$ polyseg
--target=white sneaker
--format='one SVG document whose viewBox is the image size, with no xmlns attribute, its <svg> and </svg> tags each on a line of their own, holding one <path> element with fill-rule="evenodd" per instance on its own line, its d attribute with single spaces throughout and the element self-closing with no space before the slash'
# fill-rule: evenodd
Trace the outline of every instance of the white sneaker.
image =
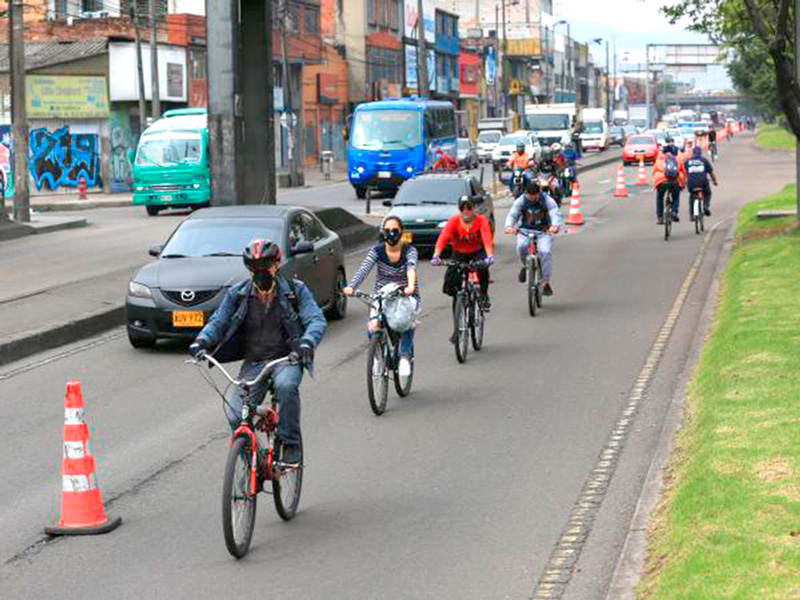
<svg viewBox="0 0 800 600">
<path fill-rule="evenodd" d="M 402 377 L 409 377 L 411 374 L 411 364 L 408 358 L 402 356 L 399 361 L 398 368 L 398 375 Z"/>
</svg>

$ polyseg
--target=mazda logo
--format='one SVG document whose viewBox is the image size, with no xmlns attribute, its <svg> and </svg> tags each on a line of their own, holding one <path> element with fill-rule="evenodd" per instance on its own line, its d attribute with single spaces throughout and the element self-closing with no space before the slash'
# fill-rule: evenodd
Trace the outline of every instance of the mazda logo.
<svg viewBox="0 0 800 600">
<path fill-rule="evenodd" d="M 183 290 L 181 293 L 181 299 L 185 302 L 190 302 L 194 300 L 195 298 L 195 292 L 192 290 Z"/>
</svg>

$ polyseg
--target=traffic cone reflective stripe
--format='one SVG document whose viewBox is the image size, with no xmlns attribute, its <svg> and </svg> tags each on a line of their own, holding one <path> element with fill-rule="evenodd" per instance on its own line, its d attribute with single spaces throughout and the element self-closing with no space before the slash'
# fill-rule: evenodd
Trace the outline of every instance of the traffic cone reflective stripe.
<svg viewBox="0 0 800 600">
<path fill-rule="evenodd" d="M 121 521 L 120 517 L 109 519 L 105 512 L 97 479 L 95 462 L 90 450 L 88 428 L 85 422 L 85 411 L 79 381 L 68 381 L 65 399 L 65 418 L 62 463 L 62 478 L 61 511 L 57 527 L 45 527 L 46 533 L 53 535 L 106 533 L 117 527 Z"/>
<path fill-rule="evenodd" d="M 640 155 L 639 167 L 638 172 L 638 182 L 637 182 L 640 187 L 648 187 L 648 181 L 647 174 L 645 169 L 644 160 L 644 156 Z"/>
<path fill-rule="evenodd" d="M 569 213 L 565 221 L 566 224 L 571 225 L 582 225 L 584 222 L 584 218 L 581 210 L 580 195 L 576 187 L 574 185 L 570 199 L 570 208 Z"/>
<path fill-rule="evenodd" d="M 619 198 L 623 198 L 628 196 L 627 185 L 625 179 L 625 175 L 624 166 L 620 165 L 618 169 L 615 190 L 613 196 Z"/>
</svg>

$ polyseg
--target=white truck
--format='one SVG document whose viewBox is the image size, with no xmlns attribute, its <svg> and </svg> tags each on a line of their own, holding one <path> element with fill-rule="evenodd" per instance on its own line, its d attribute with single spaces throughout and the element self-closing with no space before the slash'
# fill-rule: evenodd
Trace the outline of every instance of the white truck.
<svg viewBox="0 0 800 600">
<path fill-rule="evenodd" d="M 582 127 L 580 135 L 581 145 L 584 150 L 595 149 L 602 151 L 609 147 L 611 139 L 605 108 L 584 108 L 581 113 Z"/>
<path fill-rule="evenodd" d="M 615 109 L 612 114 L 612 124 L 615 126 L 624 126 L 628 124 L 628 110 L 624 109 Z"/>
<path fill-rule="evenodd" d="M 499 117 L 497 118 L 486 118 L 478 121 L 477 128 L 479 132 L 476 146 L 479 162 L 491 162 L 493 151 L 503 136 L 513 130 L 513 122 L 510 116 L 506 118 Z"/>
<path fill-rule="evenodd" d="M 534 132 L 543 148 L 548 147 L 555 143 L 565 146 L 572 141 L 577 109 L 575 103 L 553 103 L 549 104 L 525 104 L 525 126 L 527 130 Z"/>
</svg>

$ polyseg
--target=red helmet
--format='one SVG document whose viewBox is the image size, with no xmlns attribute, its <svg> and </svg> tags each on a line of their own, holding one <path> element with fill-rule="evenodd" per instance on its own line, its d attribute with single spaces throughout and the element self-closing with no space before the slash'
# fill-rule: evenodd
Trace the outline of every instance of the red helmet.
<svg viewBox="0 0 800 600">
<path fill-rule="evenodd" d="M 279 246 L 269 240 L 257 238 L 250 241 L 243 251 L 243 261 L 246 267 L 252 272 L 264 269 L 270 266 L 274 263 L 280 261 L 282 254 Z"/>
</svg>

